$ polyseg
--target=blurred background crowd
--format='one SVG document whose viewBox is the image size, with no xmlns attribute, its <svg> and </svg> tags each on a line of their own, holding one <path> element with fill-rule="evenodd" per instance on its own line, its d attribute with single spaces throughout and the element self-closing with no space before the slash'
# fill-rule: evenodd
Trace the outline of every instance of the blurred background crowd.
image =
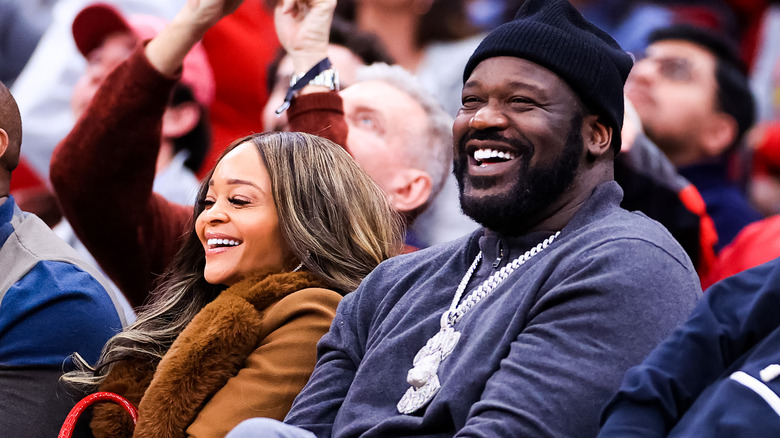
<svg viewBox="0 0 780 438">
<path fill-rule="evenodd" d="M 452 119 L 460 110 L 466 62 L 487 33 L 513 18 L 524 0 L 338 0 L 326 54 L 340 77 L 340 93 L 301 93 L 287 112 L 276 110 L 289 103 L 290 79 L 301 73 L 300 54 L 283 41 L 286 29 L 275 29 L 276 0 L 247 0 L 191 42 L 192 51 L 181 51 L 183 70 L 160 68 L 153 56 L 172 35 L 170 23 L 188 0 L 33 0 L 0 0 L 0 78 L 17 101 L 24 127 L 20 161 L 10 180 L 10 193 L 21 210 L 35 213 L 59 236 L 108 276 L 120 293 L 109 307 L 120 316 L 105 325 L 133 322 L 156 280 L 175 256 L 183 229 L 203 211 L 208 178 L 226 149 L 246 153 L 234 140 L 258 141 L 258 149 L 273 136 L 246 137 L 268 131 L 300 131 L 324 136 L 344 148 L 367 174 L 368 196 L 318 197 L 319 203 L 337 205 L 345 218 L 373 205 L 388 222 L 364 226 L 400 239 L 376 238 L 383 245 L 359 273 L 351 266 L 337 268 L 357 278 L 366 274 L 379 262 L 401 251 L 401 223 L 406 226 L 404 253 L 463 237 L 479 226 L 460 210 L 457 183 L 452 174 Z M 693 261 L 703 289 L 727 277 L 780 256 L 780 0 L 570 0 L 583 16 L 614 38 L 635 62 L 625 86 L 626 115 L 613 174 L 624 191 L 623 208 L 640 211 L 665 226 Z M 300 219 L 300 224 L 326 223 L 338 229 L 315 232 L 303 226 L 290 232 L 293 241 L 310 233 L 321 239 L 341 234 L 343 248 L 354 246 L 355 234 L 336 221 Z M 313 175 L 330 169 L 280 164 L 278 171 Z M 288 274 L 294 275 L 307 261 L 327 259 L 297 245 L 300 264 Z M 351 277 L 328 284 L 341 293 L 353 290 L 361 279 Z M 203 235 L 209 246 L 238 246 L 240 242 Z M 347 177 L 330 179 L 335 186 L 350 185 Z M 308 209 L 288 207 L 285 218 Z M 503 160 L 502 151 L 481 160 Z M 339 247 L 325 251 L 340 257 L 344 251 Z M 62 356 L 53 361 L 57 377 Z M 186 290 L 176 300 L 191 301 Z M 324 191 L 299 184 L 298 190 Z"/>
<path fill-rule="evenodd" d="M 606 31 L 638 61 L 643 59 L 653 31 L 684 23 L 711 31 L 728 41 L 749 81 L 755 117 L 746 117 L 747 127 L 734 146 L 717 154 L 717 169 L 677 159 L 653 120 L 653 111 L 636 104 L 635 132 L 643 132 L 668 158 L 672 166 L 649 165 L 647 155 L 626 156 L 616 176 L 626 192 L 625 208 L 639 209 L 666 225 L 695 261 L 705 285 L 743 268 L 735 267 L 733 259 L 745 260 L 745 254 L 755 254 L 756 260 L 744 263 L 754 265 L 780 254 L 780 243 L 765 240 L 777 226 L 772 219 L 780 210 L 780 1 L 768 0 L 572 0 L 586 18 Z M 79 244 L 63 220 L 49 184 L 49 165 L 53 149 L 67 135 L 105 75 L 129 53 L 93 55 L 91 47 L 79 46 L 74 38 L 89 38 L 89 32 L 101 33 L 99 20 L 73 21 L 91 0 L 4 0 L 0 2 L 0 80 L 7 84 L 18 102 L 24 124 L 22 160 L 11 181 L 11 192 L 22 209 L 36 213 L 72 245 Z M 159 158 L 155 190 L 172 200 L 187 204 L 194 198 L 194 187 L 231 140 L 251 132 L 286 129 L 284 120 L 271 112 L 285 94 L 291 66 L 285 64 L 273 26 L 273 0 L 247 0 L 238 10 L 208 31 L 203 39 L 199 67 L 189 69 L 182 80 L 197 92 L 192 98 L 203 107 L 202 129 L 209 131 L 208 141 L 177 141 Z M 396 63 L 414 74 L 422 86 L 437 97 L 447 113 L 454 117 L 460 106 L 463 65 L 485 33 L 513 17 L 523 0 L 343 0 L 338 3 L 331 39 L 335 52 L 330 55 L 340 71 L 342 88 L 355 81 L 353 67 L 382 60 Z M 437 198 L 455 199 L 456 186 L 450 177 L 429 209 L 413 222 L 414 246 L 421 247 L 445 241 L 474 229 L 475 225 L 458 213 L 457 204 Z M 150 27 L 146 32 L 136 29 L 137 37 L 148 38 L 180 9 L 184 0 L 106 0 L 128 16 L 147 16 L 139 28 Z M 648 197 L 644 190 L 631 188 L 642 177 L 672 191 L 675 200 L 697 216 L 690 227 L 680 215 L 670 216 L 664 196 Z M 698 127 L 678 118 L 684 144 L 693 144 L 689 137 Z M 634 85 L 654 80 L 640 68 L 634 67 Z M 730 248 L 740 231 L 749 231 L 742 249 Z M 723 225 L 717 208 L 732 210 L 729 225 Z M 713 177 L 730 190 L 710 193 Z M 702 198 L 686 191 L 691 182 Z M 624 135 L 630 152 L 632 135 Z M 717 259 L 728 256 L 733 260 L 719 263 Z M 701 199 L 706 206 L 706 214 L 701 211 Z"/>
</svg>

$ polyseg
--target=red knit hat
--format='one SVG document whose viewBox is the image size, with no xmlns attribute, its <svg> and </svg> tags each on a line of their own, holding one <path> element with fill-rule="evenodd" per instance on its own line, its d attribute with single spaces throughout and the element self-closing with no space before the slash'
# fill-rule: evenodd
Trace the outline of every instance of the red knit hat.
<svg viewBox="0 0 780 438">
<path fill-rule="evenodd" d="M 86 57 L 93 50 L 99 47 L 110 34 L 121 32 L 131 32 L 141 40 L 151 39 L 155 36 L 165 27 L 166 23 L 163 19 L 152 15 L 134 14 L 125 19 L 121 12 L 113 6 L 105 3 L 98 3 L 88 6 L 77 14 L 73 22 L 72 29 L 74 40 L 79 51 Z M 185 58 L 181 81 L 190 87 L 197 101 L 207 107 L 213 102 L 215 93 L 215 80 L 205 51 L 202 45 L 198 42 Z"/>
</svg>

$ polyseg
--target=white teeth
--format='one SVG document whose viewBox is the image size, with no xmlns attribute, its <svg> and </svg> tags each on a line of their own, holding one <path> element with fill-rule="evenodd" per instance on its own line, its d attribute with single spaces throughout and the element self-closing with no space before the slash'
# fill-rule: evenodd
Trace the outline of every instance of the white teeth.
<svg viewBox="0 0 780 438">
<path fill-rule="evenodd" d="M 489 149 L 479 149 L 474 151 L 473 155 L 474 159 L 478 161 L 482 161 L 491 158 L 498 158 L 506 160 L 510 160 L 515 158 L 514 154 L 510 152 L 506 152 Z"/>
<path fill-rule="evenodd" d="M 239 245 L 240 242 L 234 240 L 224 239 L 217 239 L 213 238 L 207 240 L 207 244 L 210 246 L 235 246 Z"/>
</svg>

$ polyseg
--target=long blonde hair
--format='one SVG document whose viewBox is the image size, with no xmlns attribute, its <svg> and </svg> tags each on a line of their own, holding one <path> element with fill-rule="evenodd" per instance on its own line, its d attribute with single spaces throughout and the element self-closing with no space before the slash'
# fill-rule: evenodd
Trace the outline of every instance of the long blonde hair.
<svg viewBox="0 0 780 438">
<path fill-rule="evenodd" d="M 273 198 L 277 208 L 281 233 L 289 247 L 306 268 L 330 287 L 343 294 L 354 290 L 365 276 L 382 261 L 399 253 L 403 247 L 403 221 L 380 189 L 341 147 L 326 139 L 305 133 L 278 132 L 251 135 L 234 141 L 223 153 L 222 157 L 237 146 L 249 142 L 256 146 L 270 177 Z M 214 299 L 226 287 L 207 283 L 204 278 L 205 253 L 192 226 L 183 245 L 166 271 L 163 282 L 153 292 L 149 303 L 140 310 L 136 321 L 123 331 L 111 338 L 104 347 L 97 365 L 93 368 L 76 355 L 73 359 L 79 370 L 66 373 L 62 380 L 85 391 L 95 390 L 117 361 L 134 358 L 153 361 L 161 359 L 176 338 L 203 307 Z M 201 184 L 192 222 L 204 209 L 203 204 L 214 169 Z"/>
</svg>

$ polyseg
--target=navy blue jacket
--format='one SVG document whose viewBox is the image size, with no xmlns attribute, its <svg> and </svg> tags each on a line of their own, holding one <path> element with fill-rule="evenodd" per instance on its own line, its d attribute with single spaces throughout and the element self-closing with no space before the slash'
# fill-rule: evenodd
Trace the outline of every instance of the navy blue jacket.
<svg viewBox="0 0 780 438">
<path fill-rule="evenodd" d="M 709 288 L 687 322 L 677 330 L 640 365 L 627 372 L 620 390 L 604 411 L 603 427 L 598 437 L 759 437 L 780 436 L 780 379 L 773 364 L 780 364 L 780 258 L 723 280 Z"/>
<path fill-rule="evenodd" d="M 679 169 L 680 174 L 691 182 L 699 191 L 706 205 L 707 212 L 713 220 L 718 236 L 718 240 L 715 246 L 716 253 L 726 246 L 747 225 L 763 218 L 749 203 L 744 194 L 732 183 L 728 180 L 726 165 L 719 163 L 708 163 L 688 166 Z"/>
</svg>

